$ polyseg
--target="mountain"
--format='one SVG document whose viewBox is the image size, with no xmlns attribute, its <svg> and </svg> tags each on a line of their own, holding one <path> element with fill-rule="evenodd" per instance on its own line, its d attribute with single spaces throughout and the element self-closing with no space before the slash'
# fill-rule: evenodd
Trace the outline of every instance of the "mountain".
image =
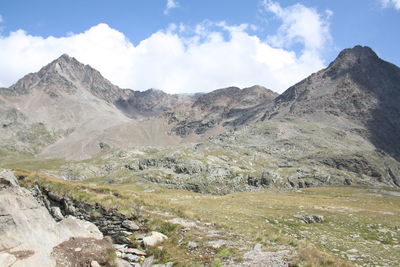
<svg viewBox="0 0 400 267">
<path fill-rule="evenodd" d="M 265 113 L 263 119 L 291 117 L 304 118 L 308 120 L 326 124 L 333 124 L 340 128 L 351 128 L 358 129 L 362 135 L 370 140 L 377 148 L 387 152 L 398 159 L 400 158 L 400 142 L 398 138 L 400 134 L 400 68 L 379 58 L 369 47 L 355 46 L 354 48 L 343 50 L 333 62 L 325 69 L 320 71 L 291 87 L 273 101 L 273 105 Z"/>
<path fill-rule="evenodd" d="M 400 81 L 399 68 L 381 59 L 368 47 L 357 46 L 351 49 L 346 49 L 326 68 L 301 81 L 278 96 L 264 88 L 257 86 L 241 90 L 234 87 L 230 87 L 199 96 L 188 111 L 177 114 L 173 112 L 167 114 L 173 132 L 183 137 L 212 132 L 211 137 L 194 146 L 184 147 L 177 146 L 172 149 L 158 148 L 151 152 L 142 150 L 133 157 L 106 156 L 108 163 L 114 165 L 114 170 L 106 170 L 106 166 L 99 167 L 98 176 L 108 175 L 120 180 L 117 171 L 125 167 L 132 176 L 169 187 L 186 189 L 198 192 L 222 194 L 238 191 L 251 191 L 266 187 L 300 188 L 316 186 L 337 186 L 350 185 L 400 187 L 400 163 L 398 159 L 399 113 Z M 74 166 L 68 165 L 57 173 L 63 176 L 74 173 L 73 179 L 84 179 L 94 174 L 85 172 L 92 163 L 84 163 Z M 120 151 L 121 155 L 131 155 L 139 152 L 127 149 Z"/>
<path fill-rule="evenodd" d="M 171 95 L 154 88 L 142 92 L 116 87 L 92 68 L 64 55 L 35 73 L 29 74 L 9 88 L 0 88 L 0 188 L 3 234 L 0 239 L 5 249 L 0 254 L 0 265 L 47 262 L 62 266 L 67 262 L 94 266 L 111 264 L 115 256 L 123 258 L 121 264 L 133 266 L 139 262 L 149 266 L 156 262 L 167 262 L 184 266 L 218 264 L 233 266 L 308 265 L 324 266 L 377 265 L 398 265 L 400 254 L 391 252 L 398 248 L 400 179 L 400 68 L 381 59 L 368 47 L 357 46 L 342 51 L 329 66 L 290 87 L 280 96 L 260 85 L 247 88 L 227 87 L 203 94 L 187 95 Z M 87 226 L 112 238 L 117 251 L 114 256 L 111 244 L 88 238 Z M 165 234 L 169 241 L 162 243 L 163 253 L 150 245 L 166 240 Z M 268 252 L 256 241 L 279 250 L 275 252 Z M 92 225 L 74 220 L 72 216 L 89 221 Z M 15 175 L 1 168 L 15 168 Z M 306 239 L 314 244 L 304 246 L 300 244 Z M 33 247 L 43 237 L 48 241 Z"/>
<path fill-rule="evenodd" d="M 182 138 L 192 133 L 198 134 L 202 134 L 214 128 L 220 128 L 219 133 L 223 132 L 224 130 L 223 126 L 236 126 L 233 121 L 244 114 L 250 109 L 256 106 L 264 105 L 269 103 L 278 96 L 278 94 L 264 87 L 257 85 L 251 87 L 242 89 L 235 87 L 230 87 L 216 90 L 204 95 L 199 96 L 192 106 L 188 114 L 181 115 L 174 113 L 169 114 L 171 121 L 175 122 L 175 126 L 171 129 Z"/>
<path fill-rule="evenodd" d="M 208 94 L 184 95 L 171 95 L 155 89 L 150 89 L 143 92 L 119 88 L 106 79 L 96 70 L 79 62 L 74 58 L 64 54 L 35 73 L 30 73 L 8 88 L 0 88 L 1 115 L 0 120 L 2 127 L 0 148 L 8 150 L 25 151 L 48 157 L 60 157 L 70 159 L 82 159 L 91 157 L 109 148 L 132 146 L 166 146 L 189 142 L 197 142 L 224 131 L 223 123 L 228 111 L 237 107 L 253 105 L 273 99 L 277 94 L 257 86 L 252 89 L 234 89 L 234 94 L 229 93 L 229 100 L 223 110 L 196 108 L 200 105 L 198 99 L 210 99 L 221 92 Z M 200 131 L 188 131 L 184 134 L 180 134 L 179 127 L 195 118 L 200 121 L 208 120 L 213 116 L 219 118 Z M 222 97 L 219 103 L 225 102 Z M 240 97 L 241 102 L 236 103 Z M 266 99 L 264 94 L 269 94 Z"/>
</svg>

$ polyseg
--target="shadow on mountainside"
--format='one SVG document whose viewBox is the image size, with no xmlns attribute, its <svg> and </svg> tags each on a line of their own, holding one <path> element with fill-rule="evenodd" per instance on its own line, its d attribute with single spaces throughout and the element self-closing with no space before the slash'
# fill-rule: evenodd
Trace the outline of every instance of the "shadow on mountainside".
<svg viewBox="0 0 400 267">
<path fill-rule="evenodd" d="M 366 68 L 354 69 L 352 74 L 353 78 L 361 87 L 366 89 L 374 95 L 377 102 L 374 109 L 371 110 L 370 117 L 364 122 L 366 127 L 369 132 L 369 139 L 378 149 L 387 153 L 400 162 L 400 68 L 392 64 L 379 59 L 370 62 L 366 66 Z"/>
</svg>

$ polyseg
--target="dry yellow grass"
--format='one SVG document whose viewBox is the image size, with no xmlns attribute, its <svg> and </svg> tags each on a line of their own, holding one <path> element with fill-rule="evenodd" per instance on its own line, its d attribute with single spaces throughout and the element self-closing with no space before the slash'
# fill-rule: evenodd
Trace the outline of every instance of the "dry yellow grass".
<svg viewBox="0 0 400 267">
<path fill-rule="evenodd" d="M 249 241 L 262 243 L 271 249 L 280 244 L 291 246 L 298 254 L 297 262 L 302 266 L 350 266 L 347 260 L 351 259 L 357 264 L 373 265 L 379 262 L 393 266 L 400 261 L 400 253 L 393 253 L 400 236 L 400 192 L 391 188 L 379 189 L 348 187 L 311 188 L 296 192 L 292 191 L 268 190 L 262 192 L 238 193 L 221 196 L 199 194 L 182 190 L 170 190 L 147 183 L 146 188 L 154 191 L 143 190 L 140 184 L 118 184 L 98 186 L 91 184 L 69 182 L 52 177 L 21 170 L 16 173 L 30 177 L 24 183 L 39 183 L 82 200 L 101 203 L 107 207 L 115 207 L 126 213 L 132 212 L 139 205 L 151 210 L 167 211 L 179 217 L 184 217 L 205 222 L 211 222 Z M 191 260 L 184 250 L 174 248 L 175 242 L 166 245 L 168 257 L 186 264 Z M 323 224 L 305 224 L 292 216 L 303 213 L 321 214 L 326 218 Z M 351 254 L 357 254 L 352 259 Z M 353 253 L 347 251 L 358 251 Z"/>
</svg>

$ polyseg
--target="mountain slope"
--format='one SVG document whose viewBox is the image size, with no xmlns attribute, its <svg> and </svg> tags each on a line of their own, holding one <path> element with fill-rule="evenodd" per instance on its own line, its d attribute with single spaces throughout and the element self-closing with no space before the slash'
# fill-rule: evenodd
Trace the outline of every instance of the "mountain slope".
<svg viewBox="0 0 400 267">
<path fill-rule="evenodd" d="M 265 114 L 264 119 L 291 117 L 300 117 L 309 120 L 327 124 L 334 124 L 341 128 L 357 128 L 363 136 L 367 138 L 379 148 L 399 159 L 400 151 L 400 143 L 398 139 L 400 132 L 400 80 L 400 68 L 379 58 L 370 48 L 357 46 L 351 49 L 346 49 L 340 53 L 336 60 L 325 69 L 311 76 L 290 88 L 274 100 L 274 104 Z"/>
<path fill-rule="evenodd" d="M 272 100 L 277 95 L 261 87 L 255 87 L 242 90 L 235 88 L 235 93 L 229 92 L 227 98 L 218 98 L 221 92 L 193 95 L 170 95 L 159 90 L 151 89 L 143 92 L 119 88 L 106 79 L 97 71 L 88 65 L 82 64 L 75 59 L 64 54 L 35 73 L 28 74 L 9 88 L 0 88 L 1 111 L 0 122 L 4 126 L 0 136 L 2 140 L 0 144 L 1 149 L 31 152 L 47 157 L 62 157 L 70 159 L 82 159 L 91 157 L 102 151 L 112 147 L 141 146 L 151 145 L 162 146 L 176 145 L 185 142 L 197 142 L 224 131 L 223 123 L 228 111 Z M 178 129 L 187 121 L 191 122 L 193 118 L 206 122 L 207 127 L 195 125 L 202 130 L 189 131 L 182 135 Z M 199 98 L 220 102 L 209 102 L 214 107 L 209 109 L 200 108 Z M 242 113 L 237 109 L 234 116 Z"/>
<path fill-rule="evenodd" d="M 236 119 L 247 113 L 249 109 L 257 106 L 264 105 L 269 103 L 279 95 L 263 86 L 256 85 L 251 87 L 242 89 L 235 87 L 230 87 L 216 90 L 206 94 L 199 96 L 192 106 L 189 112 L 184 114 L 170 113 L 170 120 L 175 125 L 172 129 L 175 133 L 182 137 L 188 136 L 188 135 L 193 133 L 198 134 L 202 134 L 218 126 L 224 131 L 222 126 L 236 126 L 245 124 L 247 121 L 241 121 L 241 123 L 234 123 Z"/>
</svg>

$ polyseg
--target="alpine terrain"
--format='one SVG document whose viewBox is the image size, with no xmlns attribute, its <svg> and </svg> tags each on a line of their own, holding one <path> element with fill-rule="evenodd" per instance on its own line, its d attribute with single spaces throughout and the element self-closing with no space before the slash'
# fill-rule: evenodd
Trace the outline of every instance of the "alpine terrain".
<svg viewBox="0 0 400 267">
<path fill-rule="evenodd" d="M 65 54 L 34 73 L 28 74 L 8 88 L 0 88 L 0 167 L 4 169 L 0 173 L 0 266 L 106 266 L 398 266 L 400 258 L 400 68 L 379 58 L 370 47 L 356 46 L 344 50 L 325 68 L 292 86 L 280 95 L 260 85 L 245 88 L 229 87 L 191 95 L 169 94 L 157 89 L 142 91 L 120 88 L 106 79 L 96 70 Z M 45 245 L 41 243 L 40 237 L 46 239 Z"/>
</svg>

